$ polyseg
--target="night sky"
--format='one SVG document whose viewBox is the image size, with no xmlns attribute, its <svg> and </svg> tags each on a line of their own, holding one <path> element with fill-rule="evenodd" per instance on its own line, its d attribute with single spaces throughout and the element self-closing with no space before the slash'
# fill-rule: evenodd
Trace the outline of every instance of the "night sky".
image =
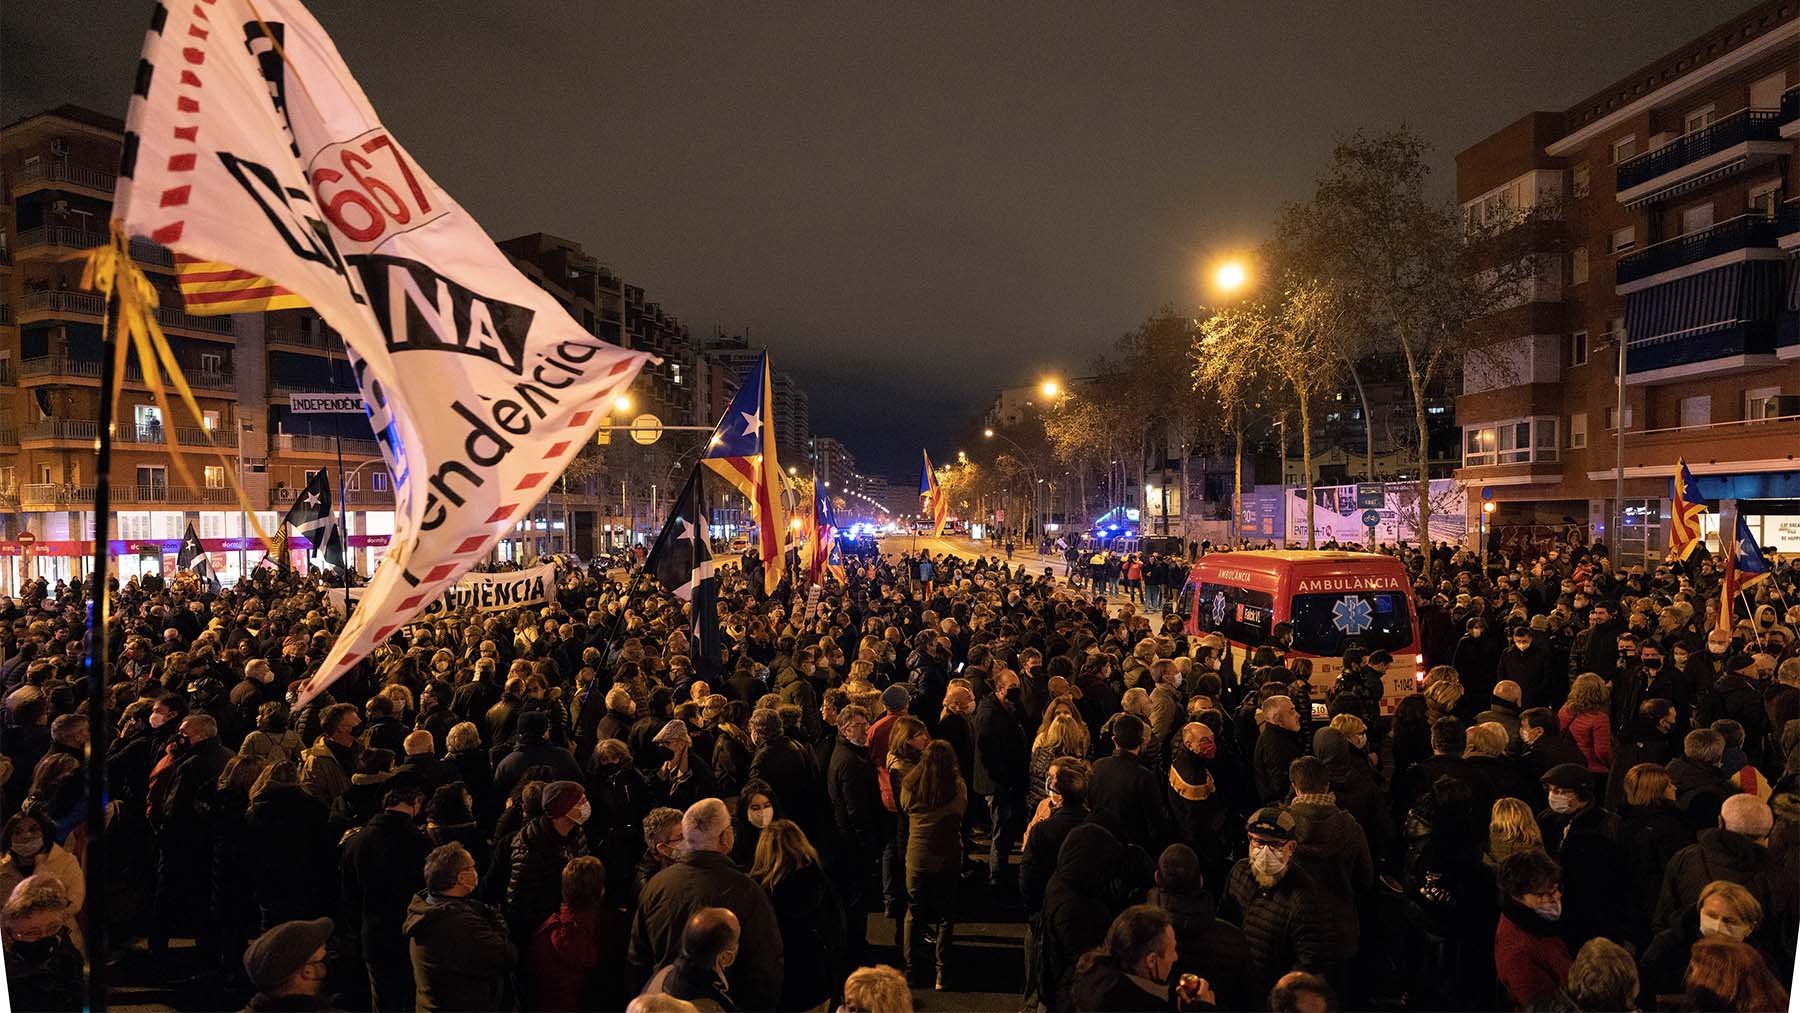
<svg viewBox="0 0 1800 1013">
<path fill-rule="evenodd" d="M 1752 5 L 1750 0 L 1489 1 L 1477 6 L 1418 2 L 961 4 L 481 3 L 321 0 L 311 4 L 394 135 L 496 238 L 540 230 L 573 238 L 682 319 L 697 336 L 746 329 L 809 389 L 815 433 L 842 437 L 870 470 L 909 478 L 921 442 L 944 456 L 950 435 L 1001 387 L 1076 368 L 1161 303 L 1197 304 L 1197 268 L 1208 252 L 1257 243 L 1280 204 L 1303 197 L 1340 133 L 1407 123 L 1438 146 L 1438 179 L 1448 194 L 1454 153 L 1532 109 L 1562 109 Z M 57 0 L 0 4 L 0 121 L 67 102 L 122 115 L 150 4 Z"/>
</svg>

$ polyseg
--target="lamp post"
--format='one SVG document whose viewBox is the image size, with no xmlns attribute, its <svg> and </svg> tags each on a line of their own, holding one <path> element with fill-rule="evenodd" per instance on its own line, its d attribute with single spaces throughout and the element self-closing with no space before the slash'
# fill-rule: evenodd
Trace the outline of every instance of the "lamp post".
<svg viewBox="0 0 1800 1013">
<path fill-rule="evenodd" d="M 1036 466 L 1029 458 L 1028 452 L 1017 442 L 991 428 L 985 428 L 984 438 L 1001 440 L 1015 449 L 1020 455 L 1020 459 L 1032 477 L 1033 518 L 1031 535 L 1041 536 L 1042 528 L 1042 517 L 1040 491 L 1042 480 Z M 1045 389 L 1055 386 L 1055 381 L 1045 381 Z"/>
<path fill-rule="evenodd" d="M 1492 500 L 1484 500 L 1481 509 L 1480 539 L 1481 545 L 1481 562 L 1484 575 L 1487 570 L 1489 547 L 1488 531 L 1491 515 L 1495 512 L 1496 506 Z"/>
</svg>

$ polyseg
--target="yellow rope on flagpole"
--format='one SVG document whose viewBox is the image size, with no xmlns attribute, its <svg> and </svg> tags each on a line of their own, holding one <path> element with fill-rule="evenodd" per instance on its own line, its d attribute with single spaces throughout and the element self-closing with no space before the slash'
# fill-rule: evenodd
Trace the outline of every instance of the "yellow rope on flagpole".
<svg viewBox="0 0 1800 1013">
<path fill-rule="evenodd" d="M 110 343 L 114 361 L 112 403 L 117 413 L 131 348 L 136 350 L 143 377 L 165 418 L 175 419 L 162 379 L 165 369 L 171 386 L 206 434 L 207 446 L 222 465 L 239 505 L 259 538 L 271 554 L 277 550 L 269 534 L 265 532 L 230 460 L 212 440 L 212 433 L 204 428 L 204 415 L 188 384 L 155 315 L 161 298 L 152 282 L 130 257 L 129 241 L 118 219 L 111 221 L 109 242 L 74 255 L 84 260 L 82 287 L 118 301 L 116 336 L 111 315 L 103 319 L 103 343 Z M 197 487 L 177 441 L 173 424 L 165 427 L 165 440 L 172 464 L 181 480 L 189 487 Z M 115 419 L 101 419 L 99 424 L 112 426 Z"/>
</svg>

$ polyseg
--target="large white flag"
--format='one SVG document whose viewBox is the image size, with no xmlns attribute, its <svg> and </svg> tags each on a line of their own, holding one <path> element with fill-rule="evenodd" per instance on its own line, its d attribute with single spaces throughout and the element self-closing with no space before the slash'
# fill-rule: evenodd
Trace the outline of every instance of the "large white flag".
<svg viewBox="0 0 1800 1013">
<path fill-rule="evenodd" d="M 297 0 L 186 0 L 157 6 L 131 101 L 118 208 L 126 229 L 201 261 L 233 267 L 301 297 L 342 334 L 382 452 L 395 478 L 397 515 L 388 554 L 307 692 L 309 698 L 348 670 L 484 556 L 497 538 L 526 516 L 598 426 L 606 402 L 631 382 L 648 357 L 612 346 L 581 329 L 553 299 L 517 272 L 475 221 L 420 168 L 383 126 L 324 31 Z"/>
</svg>

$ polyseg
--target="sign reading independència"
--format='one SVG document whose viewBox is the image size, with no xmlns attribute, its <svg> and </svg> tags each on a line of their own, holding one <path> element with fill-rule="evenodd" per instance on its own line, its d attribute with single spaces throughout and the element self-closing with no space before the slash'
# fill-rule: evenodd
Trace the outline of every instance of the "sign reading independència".
<svg viewBox="0 0 1800 1013">
<path fill-rule="evenodd" d="M 491 573 L 471 572 L 433 598 L 411 619 L 412 623 L 432 621 L 445 615 L 471 611 L 479 613 L 501 612 L 523 607 L 548 604 L 554 595 L 556 586 L 555 564 L 547 564 L 525 570 Z M 329 589 L 327 595 L 328 601 L 342 613 L 348 594 L 352 607 L 357 603 L 359 590 Z"/>
</svg>

